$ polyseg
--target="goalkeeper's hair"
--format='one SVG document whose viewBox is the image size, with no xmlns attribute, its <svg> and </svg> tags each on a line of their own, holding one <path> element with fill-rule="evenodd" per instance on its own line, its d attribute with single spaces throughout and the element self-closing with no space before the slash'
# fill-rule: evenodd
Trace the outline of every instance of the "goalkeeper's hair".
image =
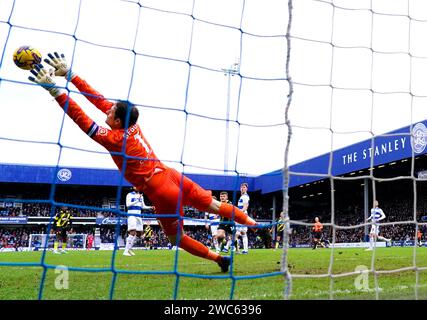
<svg viewBox="0 0 427 320">
<path fill-rule="evenodd" d="M 121 121 L 123 129 L 124 128 L 132 126 L 137 122 L 139 116 L 139 112 L 137 108 L 131 102 L 127 101 L 117 101 L 116 105 L 115 118 L 119 118 Z M 127 113 L 129 113 L 129 121 L 126 126 L 126 123 Z"/>
</svg>

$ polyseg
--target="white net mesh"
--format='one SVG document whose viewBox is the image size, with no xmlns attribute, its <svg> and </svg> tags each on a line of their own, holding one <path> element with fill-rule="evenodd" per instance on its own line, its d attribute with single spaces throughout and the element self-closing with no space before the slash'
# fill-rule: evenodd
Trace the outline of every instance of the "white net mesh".
<svg viewBox="0 0 427 320">
<path fill-rule="evenodd" d="M 425 211 L 425 198 L 423 194 L 423 179 L 419 179 L 418 172 L 424 169 L 423 155 L 426 144 L 425 113 L 422 106 L 426 101 L 425 70 L 427 51 L 423 34 L 427 27 L 427 4 L 423 1 L 408 0 L 396 1 L 343 1 L 304 0 L 293 1 L 292 30 L 290 34 L 290 68 L 287 75 L 291 83 L 292 103 L 289 109 L 289 131 L 292 135 L 289 152 L 298 156 L 292 157 L 286 153 L 285 178 L 288 172 L 291 178 L 306 182 L 294 183 L 307 191 L 294 194 L 289 201 L 312 203 L 316 214 L 324 217 L 325 232 L 331 240 L 329 265 L 303 274 L 290 268 L 291 254 L 285 245 L 282 267 L 288 281 L 285 297 L 292 298 L 292 289 L 300 282 L 294 279 L 329 279 L 329 290 L 318 293 L 324 298 L 357 297 L 363 292 L 372 292 L 375 299 L 394 297 L 400 286 L 394 280 L 398 277 L 413 277 L 412 284 L 400 287 L 410 291 L 409 297 L 419 299 L 420 277 L 425 269 L 423 255 L 419 250 L 418 231 L 426 229 L 421 217 Z M 368 259 L 360 253 L 352 253 L 352 257 L 342 258 L 338 243 L 351 238 L 351 233 L 363 235 L 354 247 L 370 247 L 366 239 L 372 224 L 367 220 L 374 199 L 379 199 L 387 218 L 380 223 L 380 235 L 392 237 L 387 246 L 411 246 L 411 251 L 393 251 L 393 257 L 386 254 L 386 242 L 374 241 L 372 254 Z M 314 217 L 301 221 L 301 206 L 294 210 L 289 206 L 288 189 L 289 180 L 285 179 L 284 192 L 284 212 L 289 212 L 290 222 L 295 229 L 310 232 Z M 322 150 L 329 151 L 329 155 L 306 164 L 292 167 L 295 157 L 311 158 L 320 155 Z M 329 184 L 331 190 L 327 195 L 316 190 L 315 183 Z M 327 212 L 320 212 L 327 206 Z"/>
</svg>

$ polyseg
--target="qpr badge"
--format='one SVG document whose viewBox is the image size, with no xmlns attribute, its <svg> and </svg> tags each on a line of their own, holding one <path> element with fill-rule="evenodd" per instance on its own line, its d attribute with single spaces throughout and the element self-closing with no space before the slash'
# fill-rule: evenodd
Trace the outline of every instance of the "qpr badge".
<svg viewBox="0 0 427 320">
<path fill-rule="evenodd" d="M 99 127 L 97 133 L 97 135 L 106 136 L 108 132 L 106 128 L 102 127 Z"/>
<path fill-rule="evenodd" d="M 422 123 L 417 123 L 412 129 L 411 141 L 411 145 L 414 152 L 418 154 L 424 151 L 427 143 L 427 130 L 426 126 Z"/>
<path fill-rule="evenodd" d="M 72 176 L 72 172 L 68 169 L 62 169 L 58 171 L 57 176 L 57 177 L 59 180 L 64 182 L 70 180 Z"/>
</svg>

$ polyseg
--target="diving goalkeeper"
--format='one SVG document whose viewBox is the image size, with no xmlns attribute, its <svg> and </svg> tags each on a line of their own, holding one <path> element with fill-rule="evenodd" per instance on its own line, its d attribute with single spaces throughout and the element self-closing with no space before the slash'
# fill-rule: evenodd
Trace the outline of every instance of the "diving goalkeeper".
<svg viewBox="0 0 427 320">
<path fill-rule="evenodd" d="M 40 85 L 52 95 L 67 114 L 88 136 L 108 150 L 113 160 L 126 179 L 141 192 L 148 196 L 155 208 L 157 214 L 178 214 L 183 217 L 183 206 L 190 205 L 201 211 L 215 213 L 228 218 L 234 218 L 236 222 L 250 226 L 260 226 L 254 220 L 232 205 L 220 202 L 212 198 L 212 194 L 176 170 L 168 167 L 158 159 L 142 132 L 137 122 L 139 114 L 138 109 L 128 101 L 122 101 L 112 102 L 107 100 L 80 77 L 70 70 L 63 54 L 48 54 L 49 59 L 43 60 L 54 68 L 48 71 L 40 64 L 30 71 L 35 77 L 29 76 L 30 80 Z M 156 218 L 173 246 L 176 245 L 179 236 L 179 247 L 194 255 L 217 262 L 223 272 L 227 272 L 230 264 L 230 258 L 226 256 L 220 256 L 198 241 L 184 234 L 183 229 L 183 219 L 176 217 Z M 55 76 L 62 76 L 71 81 L 86 98 L 99 109 L 107 115 L 106 123 L 111 129 L 100 126 L 87 116 L 77 103 L 70 98 L 65 91 L 56 86 Z M 260 228 L 261 234 L 266 235 L 265 228 Z"/>
</svg>

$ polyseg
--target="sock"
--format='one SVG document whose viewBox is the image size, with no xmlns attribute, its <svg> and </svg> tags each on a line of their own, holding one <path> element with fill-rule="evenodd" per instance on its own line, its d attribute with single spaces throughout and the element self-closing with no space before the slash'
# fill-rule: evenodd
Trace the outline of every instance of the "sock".
<svg viewBox="0 0 427 320">
<path fill-rule="evenodd" d="M 179 246 L 186 251 L 196 256 L 207 259 L 212 260 L 216 262 L 220 262 L 222 257 L 218 254 L 212 251 L 207 247 L 198 241 L 186 235 L 183 235 L 179 242 Z"/>
<path fill-rule="evenodd" d="M 125 252 L 126 251 L 127 251 L 132 248 L 133 243 L 135 236 L 133 236 L 129 234 L 126 240 Z"/>
<path fill-rule="evenodd" d="M 60 242 L 56 241 L 54 243 L 54 251 L 57 251 L 59 243 Z"/>
<path fill-rule="evenodd" d="M 279 241 L 276 240 L 275 247 L 275 249 L 278 249 L 279 245 Z"/>
<path fill-rule="evenodd" d="M 238 251 L 239 251 L 239 241 L 237 238 L 234 243 L 235 250 Z"/>
<path fill-rule="evenodd" d="M 235 222 L 242 224 L 251 226 L 255 226 L 256 222 L 242 211 L 236 207 L 231 204 L 222 202 L 220 206 L 218 214 L 221 216 L 231 219 L 234 213 L 234 218 Z"/>
<path fill-rule="evenodd" d="M 247 253 L 248 249 L 248 238 L 247 234 L 246 234 L 242 236 L 243 247 L 243 251 L 246 251 Z"/>
<path fill-rule="evenodd" d="M 228 240 L 225 246 L 225 249 L 228 250 L 229 250 L 229 249 L 231 245 L 231 240 Z"/>
<path fill-rule="evenodd" d="M 378 236 L 378 239 L 384 241 L 390 241 L 390 239 L 385 238 L 381 236 Z"/>
<path fill-rule="evenodd" d="M 62 250 L 65 250 L 66 248 L 67 243 L 65 242 L 63 242 L 62 245 Z"/>
<path fill-rule="evenodd" d="M 225 246 L 226 242 L 224 238 L 221 240 L 220 241 L 220 250 L 223 250 Z"/>
<path fill-rule="evenodd" d="M 220 251 L 220 247 L 219 246 L 218 241 L 215 237 L 213 240 L 213 242 L 214 246 L 217 251 Z"/>
<path fill-rule="evenodd" d="M 137 236 L 133 236 L 133 240 L 128 250 L 131 250 L 136 242 L 137 240 Z"/>
<path fill-rule="evenodd" d="M 369 244 L 370 248 L 373 248 L 374 244 L 374 238 L 372 237 L 370 237 L 370 246 Z"/>
</svg>

